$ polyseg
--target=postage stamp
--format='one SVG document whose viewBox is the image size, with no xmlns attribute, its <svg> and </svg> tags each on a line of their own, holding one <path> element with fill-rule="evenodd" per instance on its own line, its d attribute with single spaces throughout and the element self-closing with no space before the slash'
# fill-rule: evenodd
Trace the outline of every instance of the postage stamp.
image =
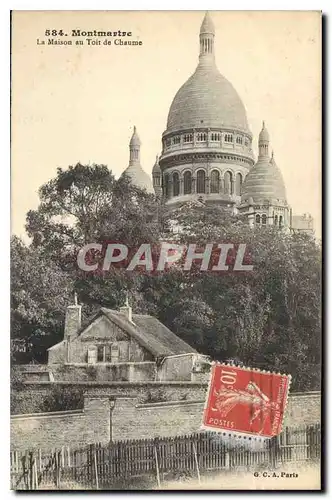
<svg viewBox="0 0 332 500">
<path fill-rule="evenodd" d="M 286 408 L 291 376 L 225 364 L 213 363 L 211 371 L 211 376 L 203 418 L 202 428 L 209 430 L 255 435 L 259 437 L 270 438 L 277 435 L 281 432 L 283 419 Z"/>
</svg>

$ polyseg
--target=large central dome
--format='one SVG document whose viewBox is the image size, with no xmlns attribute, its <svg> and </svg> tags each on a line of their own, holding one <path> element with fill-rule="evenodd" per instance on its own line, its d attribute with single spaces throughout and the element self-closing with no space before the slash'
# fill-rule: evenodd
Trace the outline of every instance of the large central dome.
<svg viewBox="0 0 332 500">
<path fill-rule="evenodd" d="M 167 124 L 167 131 L 174 131 L 189 128 L 209 127 L 237 129 L 248 131 L 248 126 L 246 112 L 245 108 L 238 94 L 230 82 L 224 77 L 220 73 L 213 61 L 208 65 L 200 63 L 195 72 L 179 90 L 176 95 L 170 108 Z"/>
<path fill-rule="evenodd" d="M 167 124 L 167 132 L 177 131 L 188 128 L 200 128 L 204 127 L 237 129 L 246 132 L 248 128 L 246 110 L 239 96 L 233 86 L 225 77 L 221 75 L 215 63 L 214 48 L 214 27 L 208 12 L 202 24 L 200 32 L 200 50 L 199 63 L 195 72 L 184 84 L 177 93 L 170 108 Z"/>
<path fill-rule="evenodd" d="M 213 23 L 208 13 L 206 13 L 199 33 L 199 63 L 194 73 L 179 90 L 174 98 L 169 111 L 166 130 L 162 133 L 162 153 L 159 160 L 162 193 L 167 205 L 180 203 L 190 200 L 204 200 L 209 203 L 220 203 L 229 208 L 240 202 L 241 185 L 250 168 L 254 163 L 252 148 L 252 135 L 248 127 L 245 107 L 233 86 L 219 71 L 216 65 L 214 48 L 215 34 Z M 156 184 L 158 175 L 155 174 L 154 179 L 156 192 L 161 186 Z"/>
</svg>

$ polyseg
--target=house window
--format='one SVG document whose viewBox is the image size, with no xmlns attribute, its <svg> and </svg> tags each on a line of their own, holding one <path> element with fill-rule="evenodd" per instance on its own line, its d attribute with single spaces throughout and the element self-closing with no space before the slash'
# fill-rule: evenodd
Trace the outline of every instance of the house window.
<svg viewBox="0 0 332 500">
<path fill-rule="evenodd" d="M 105 345 L 105 361 L 109 363 L 111 362 L 111 345 L 107 345 L 106 347 Z"/>
<path fill-rule="evenodd" d="M 173 175 L 173 196 L 178 196 L 179 194 L 180 187 L 179 174 L 175 172 Z"/>
<path fill-rule="evenodd" d="M 111 347 L 111 362 L 114 363 L 118 363 L 119 361 L 119 348 L 118 344 L 112 344 Z"/>
<path fill-rule="evenodd" d="M 203 170 L 199 170 L 197 173 L 197 193 L 205 193 L 205 171 Z"/>
<path fill-rule="evenodd" d="M 180 136 L 176 136 L 172 138 L 172 143 L 174 144 L 178 144 L 182 141 L 181 140 Z"/>
<path fill-rule="evenodd" d="M 259 214 L 257 214 L 256 217 L 256 224 L 259 225 L 260 225 L 260 223 L 261 219 Z"/>
<path fill-rule="evenodd" d="M 231 134 L 225 134 L 225 139 L 224 137 L 225 142 L 227 142 L 232 143 L 233 141 L 233 135 Z"/>
<path fill-rule="evenodd" d="M 267 217 L 266 214 L 262 214 L 262 225 L 266 225 L 267 221 Z"/>
<path fill-rule="evenodd" d="M 103 362 L 105 361 L 104 357 L 105 349 L 103 345 L 99 345 L 97 348 L 97 362 Z"/>
<path fill-rule="evenodd" d="M 220 141 L 220 134 L 218 133 L 212 133 L 211 136 L 211 141 L 216 142 Z"/>
<path fill-rule="evenodd" d="M 192 190 L 192 177 L 191 172 L 188 171 L 184 173 L 184 194 L 191 194 Z"/>
<path fill-rule="evenodd" d="M 211 193 L 219 193 L 220 181 L 220 175 L 219 171 L 215 170 L 213 170 L 211 174 L 211 180 L 210 189 Z"/>
<path fill-rule="evenodd" d="M 237 136 L 236 139 L 236 143 L 242 145 L 243 141 L 243 138 L 241 136 Z"/>
<path fill-rule="evenodd" d="M 282 227 L 283 223 L 283 219 L 281 215 L 279 217 L 279 227 Z"/>
<path fill-rule="evenodd" d="M 87 357 L 87 362 L 90 364 L 95 364 L 97 359 L 97 351 L 95 347 L 90 347 L 88 348 Z"/>
</svg>

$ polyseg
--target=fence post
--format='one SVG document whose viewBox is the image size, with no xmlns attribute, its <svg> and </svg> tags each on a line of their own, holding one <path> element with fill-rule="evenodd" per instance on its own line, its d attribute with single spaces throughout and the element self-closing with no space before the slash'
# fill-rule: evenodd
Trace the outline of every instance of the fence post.
<svg viewBox="0 0 332 500">
<path fill-rule="evenodd" d="M 197 473 L 197 474 L 199 485 L 201 485 L 201 483 L 200 472 L 198 463 L 197 452 L 194 440 L 192 443 L 194 455 L 195 462 Z"/>
<path fill-rule="evenodd" d="M 29 480 L 28 479 L 29 489 L 31 489 L 32 490 L 34 485 L 33 460 L 33 452 L 29 452 L 29 470 L 28 474 Z"/>
<path fill-rule="evenodd" d="M 161 483 L 160 482 L 160 477 L 159 466 L 158 459 L 157 448 L 158 440 L 156 437 L 154 440 L 154 446 L 153 444 L 154 449 L 154 453 L 156 466 L 156 472 L 158 488 L 160 488 Z"/>
<path fill-rule="evenodd" d="M 34 462 L 34 475 L 35 489 L 37 490 L 39 485 L 38 482 L 38 478 L 37 463 L 37 459 L 35 459 Z"/>
<path fill-rule="evenodd" d="M 94 470 L 95 482 L 96 488 L 98 491 L 99 487 L 99 480 L 98 475 L 97 462 L 96 449 L 96 445 L 93 445 L 93 460 Z"/>
<path fill-rule="evenodd" d="M 276 451 L 277 453 L 276 446 L 276 438 L 274 437 L 272 437 L 269 442 L 269 451 L 270 465 L 274 468 L 276 468 L 276 461 L 277 463 L 276 456 Z"/>
<path fill-rule="evenodd" d="M 59 489 L 60 489 L 61 476 L 60 465 L 61 452 L 60 451 L 55 453 L 56 471 L 56 488 Z"/>
</svg>

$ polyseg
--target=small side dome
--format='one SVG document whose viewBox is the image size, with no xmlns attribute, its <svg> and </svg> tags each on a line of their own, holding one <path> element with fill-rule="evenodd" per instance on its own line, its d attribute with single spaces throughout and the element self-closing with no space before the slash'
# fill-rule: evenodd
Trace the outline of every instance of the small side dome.
<svg viewBox="0 0 332 500">
<path fill-rule="evenodd" d="M 242 197 L 241 195 L 242 202 L 249 202 L 250 198 L 255 202 L 271 202 L 274 200 L 279 200 L 287 204 L 286 191 L 281 172 L 273 159 L 267 158 L 264 157 L 256 163 L 252 169 L 250 170 L 245 179 L 242 188 Z"/>
<path fill-rule="evenodd" d="M 132 184 L 137 187 L 144 190 L 144 189 L 150 194 L 154 194 L 154 191 L 152 181 L 149 175 L 144 171 L 140 165 L 136 165 L 134 166 L 130 166 L 123 172 L 122 176 L 127 175 L 130 179 Z"/>
</svg>

